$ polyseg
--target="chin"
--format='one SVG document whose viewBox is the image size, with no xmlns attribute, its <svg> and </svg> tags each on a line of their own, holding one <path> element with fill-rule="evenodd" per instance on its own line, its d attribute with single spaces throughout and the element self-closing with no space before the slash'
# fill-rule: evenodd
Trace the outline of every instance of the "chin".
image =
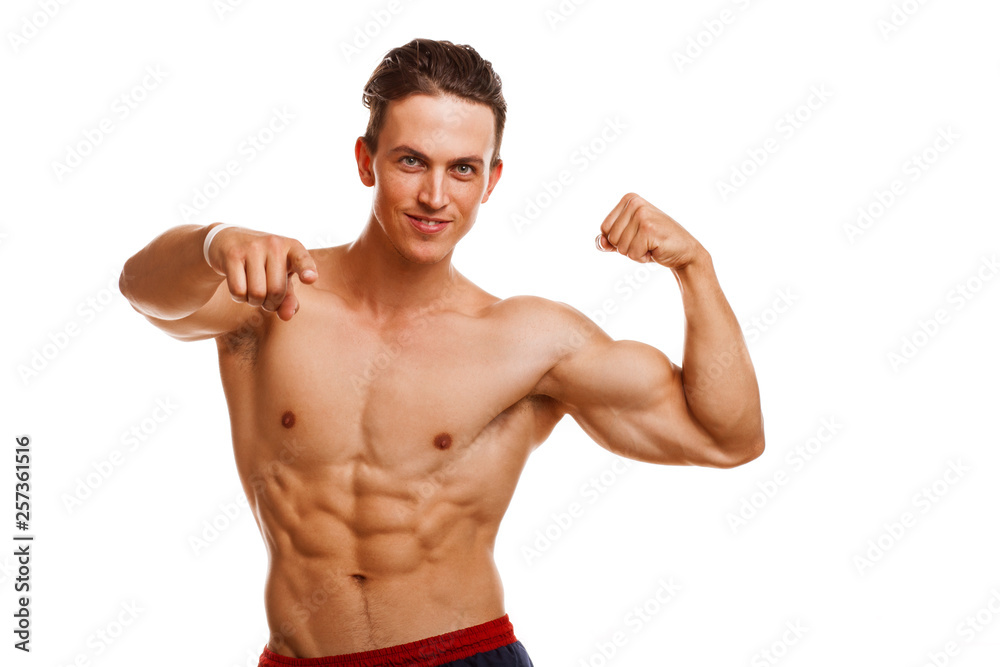
<svg viewBox="0 0 1000 667">
<path fill-rule="evenodd" d="M 434 264 L 442 260 L 452 250 L 453 246 L 446 246 L 440 243 L 428 242 L 421 242 L 412 238 L 400 239 L 395 240 L 390 238 L 390 241 L 397 251 L 404 259 L 415 264 Z"/>
</svg>

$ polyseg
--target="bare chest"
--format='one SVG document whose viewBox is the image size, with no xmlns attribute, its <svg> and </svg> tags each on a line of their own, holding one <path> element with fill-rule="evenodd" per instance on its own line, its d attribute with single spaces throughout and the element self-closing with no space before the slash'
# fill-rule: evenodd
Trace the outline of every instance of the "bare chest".
<svg viewBox="0 0 1000 667">
<path fill-rule="evenodd" d="M 252 368 L 235 348 L 228 363 L 224 353 L 222 367 L 235 434 L 248 444 L 244 457 L 275 457 L 282 453 L 275 448 L 294 449 L 292 467 L 305 474 L 312 470 L 351 469 L 354 482 L 397 484 L 444 475 L 468 478 L 485 470 L 520 469 L 529 452 L 552 428 L 546 421 L 555 418 L 543 397 L 532 396 L 530 391 L 544 372 L 544 355 L 534 353 L 530 344 L 496 318 L 470 316 L 452 312 L 430 315 L 391 326 L 373 326 L 332 305 L 327 308 L 304 309 L 290 322 L 274 322 L 255 350 Z"/>
</svg>

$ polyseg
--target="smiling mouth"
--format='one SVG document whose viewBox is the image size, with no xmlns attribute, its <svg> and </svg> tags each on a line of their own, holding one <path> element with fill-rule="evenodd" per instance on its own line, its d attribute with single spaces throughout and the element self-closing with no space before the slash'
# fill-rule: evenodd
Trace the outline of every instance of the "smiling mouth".
<svg viewBox="0 0 1000 667">
<path fill-rule="evenodd" d="M 446 224 L 451 221 L 433 219 L 417 216 L 406 214 L 410 218 L 419 222 L 426 225 L 433 226 L 437 226 L 442 224 Z"/>
</svg>

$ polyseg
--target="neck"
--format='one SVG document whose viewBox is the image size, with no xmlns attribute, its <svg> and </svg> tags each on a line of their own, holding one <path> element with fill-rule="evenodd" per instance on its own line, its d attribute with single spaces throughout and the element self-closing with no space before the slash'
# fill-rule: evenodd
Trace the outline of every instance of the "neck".
<svg viewBox="0 0 1000 667">
<path fill-rule="evenodd" d="M 347 245 L 338 262 L 345 281 L 362 306 L 379 318 L 402 314 L 418 313 L 429 307 L 437 307 L 454 295 L 460 276 L 451 264 L 452 247 L 444 256 L 423 261 L 405 256 L 396 248 L 372 214 L 363 231 L 356 240 Z"/>
</svg>

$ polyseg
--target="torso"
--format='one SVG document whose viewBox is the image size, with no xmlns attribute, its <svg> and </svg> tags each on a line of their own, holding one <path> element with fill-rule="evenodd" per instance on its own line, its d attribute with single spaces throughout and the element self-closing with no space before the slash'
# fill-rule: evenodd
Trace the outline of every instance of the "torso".
<svg viewBox="0 0 1000 667">
<path fill-rule="evenodd" d="M 271 650 L 290 656 L 309 657 L 364 651 L 417 640 L 492 620 L 505 614 L 502 587 L 492 554 L 496 534 L 530 452 L 546 438 L 564 413 L 556 401 L 533 390 L 556 357 L 554 347 L 532 335 L 525 301 L 492 297 L 463 278 L 425 313 L 378 324 L 356 307 L 342 283 L 322 279 L 340 247 L 310 252 L 320 265 L 321 279 L 309 287 L 294 280 L 300 311 L 287 323 L 268 313 L 241 334 L 217 337 L 222 380 L 229 407 L 237 469 L 270 556 L 265 596 Z"/>
</svg>

